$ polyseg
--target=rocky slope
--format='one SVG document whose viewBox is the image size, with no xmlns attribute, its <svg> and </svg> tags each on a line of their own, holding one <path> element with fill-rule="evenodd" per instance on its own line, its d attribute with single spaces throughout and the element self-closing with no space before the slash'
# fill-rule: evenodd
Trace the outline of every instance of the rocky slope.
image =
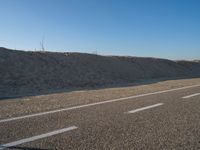
<svg viewBox="0 0 200 150">
<path fill-rule="evenodd" d="M 30 52 L 11 50 L 3 48 L 0 48 L 0 97 L 5 97 L 38 93 L 66 89 L 94 87 L 102 87 L 110 85 L 116 85 L 133 83 L 144 80 L 163 78 L 193 77 L 200 77 L 200 61 L 177 61 L 177 62 L 164 59 L 148 58 L 130 57 L 108 56 L 103 56 L 81 53 L 66 53 L 44 52 Z"/>
</svg>

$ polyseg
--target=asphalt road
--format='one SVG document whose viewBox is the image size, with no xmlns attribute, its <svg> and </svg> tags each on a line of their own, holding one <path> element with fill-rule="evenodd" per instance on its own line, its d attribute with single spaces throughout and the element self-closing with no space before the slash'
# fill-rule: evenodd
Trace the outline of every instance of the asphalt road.
<svg viewBox="0 0 200 150">
<path fill-rule="evenodd" d="M 6 118 L 0 120 L 0 149 L 18 149 L 22 150 L 26 149 L 30 150 L 43 149 L 41 150 L 52 149 L 66 150 L 69 149 L 88 149 L 107 149 L 115 150 L 130 149 L 142 150 L 147 149 L 158 150 L 162 149 L 167 150 L 200 150 L 200 85 L 196 84 L 196 85 L 187 87 L 145 94 L 136 95 L 136 96 L 110 100 L 88 104 L 75 106 L 63 109 L 27 115 L 18 116 Z"/>
</svg>

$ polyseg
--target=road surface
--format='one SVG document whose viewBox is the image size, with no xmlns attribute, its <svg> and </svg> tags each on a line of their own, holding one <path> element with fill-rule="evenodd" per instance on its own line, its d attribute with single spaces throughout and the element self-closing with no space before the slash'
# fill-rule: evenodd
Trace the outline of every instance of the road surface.
<svg viewBox="0 0 200 150">
<path fill-rule="evenodd" d="M 21 149 L 36 150 L 59 149 L 57 150 L 78 149 L 84 150 L 95 149 L 106 149 L 118 150 L 127 149 L 142 150 L 147 149 L 158 150 L 162 149 L 169 150 L 200 150 L 200 82 L 195 84 L 181 87 L 129 96 L 85 104 L 79 105 L 73 105 L 69 107 L 61 108 L 29 114 L 25 114 L 6 116 L 1 116 L 0 123 L 0 149 Z"/>
</svg>

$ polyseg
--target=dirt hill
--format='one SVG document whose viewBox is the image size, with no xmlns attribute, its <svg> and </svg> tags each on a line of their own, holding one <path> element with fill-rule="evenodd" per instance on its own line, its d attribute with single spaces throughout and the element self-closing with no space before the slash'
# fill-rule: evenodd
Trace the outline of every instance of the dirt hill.
<svg viewBox="0 0 200 150">
<path fill-rule="evenodd" d="M 129 57 L 107 56 L 103 56 L 81 53 L 67 53 L 45 52 L 30 52 L 11 50 L 3 48 L 0 48 L 0 97 L 5 97 L 30 94 L 65 89 L 70 89 L 84 87 L 84 88 L 91 87 L 102 87 L 110 85 L 116 85 L 134 83 L 143 80 L 162 78 L 190 77 L 195 76 L 200 77 L 200 62 L 198 61 L 193 62 L 185 61 L 177 61 L 177 62 L 164 59 L 149 58 Z"/>
</svg>

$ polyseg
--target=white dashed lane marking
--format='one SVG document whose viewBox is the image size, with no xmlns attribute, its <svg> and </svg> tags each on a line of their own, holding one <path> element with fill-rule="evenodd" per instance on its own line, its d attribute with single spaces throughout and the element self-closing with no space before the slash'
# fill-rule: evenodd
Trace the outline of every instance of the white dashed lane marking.
<svg viewBox="0 0 200 150">
<path fill-rule="evenodd" d="M 72 126 L 70 127 L 69 127 L 57 130 L 43 134 L 35 136 L 28 138 L 23 139 L 9 143 L 0 145 L 0 150 L 11 147 L 15 146 L 29 142 L 30 142 L 44 138 L 49 137 L 54 135 L 63 133 L 69 131 L 76 129 L 78 128 L 76 126 Z"/>
<path fill-rule="evenodd" d="M 182 97 L 184 99 L 190 98 L 193 97 L 200 95 L 200 93 L 196 93 L 194 94 Z"/>
<path fill-rule="evenodd" d="M 136 109 L 126 112 L 128 114 L 139 112 L 144 110 L 151 109 L 155 107 L 157 107 L 165 104 L 163 103 L 160 103 L 156 104 L 144 107 Z"/>
</svg>

